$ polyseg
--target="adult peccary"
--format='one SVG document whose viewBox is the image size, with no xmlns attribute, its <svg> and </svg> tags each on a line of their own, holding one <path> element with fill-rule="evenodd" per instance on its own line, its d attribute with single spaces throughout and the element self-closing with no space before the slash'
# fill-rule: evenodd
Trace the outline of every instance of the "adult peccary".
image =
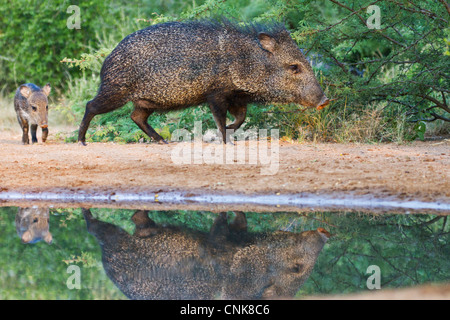
<svg viewBox="0 0 450 320">
<path fill-rule="evenodd" d="M 21 239 L 23 243 L 35 243 L 41 240 L 43 240 L 49 244 L 51 244 L 53 239 L 52 235 L 49 231 L 49 207 L 27 207 L 25 208 L 19 208 L 15 220 L 16 230 L 18 235 Z"/>
<path fill-rule="evenodd" d="M 159 226 L 149 219 L 146 211 L 137 211 L 132 218 L 136 226 L 135 235 L 130 235 L 119 227 L 95 219 L 89 210 L 83 209 L 89 232 L 97 238 L 102 250 L 102 262 L 107 275 L 126 296 L 132 299 L 253 299 L 283 297 L 292 297 L 309 276 L 318 256 L 330 234 L 323 229 L 295 234 L 287 232 L 263 233 L 248 233 L 245 215 L 237 211 L 235 220 L 229 224 L 226 213 L 219 213 L 209 233 L 180 228 Z"/>
<path fill-rule="evenodd" d="M 34 84 L 28 83 L 20 86 L 17 90 L 14 99 L 14 105 L 18 121 L 22 129 L 23 134 L 22 139 L 22 144 L 29 144 L 29 134 L 28 136 L 29 125 L 31 125 L 31 129 L 32 143 L 37 143 L 36 131 L 39 125 L 42 129 L 42 141 L 45 142 L 48 135 L 48 99 L 51 89 L 50 84 L 46 84 L 42 89 Z"/>
<path fill-rule="evenodd" d="M 321 108 L 329 103 L 320 86 L 311 67 L 283 25 L 275 23 L 269 24 L 249 24 L 242 26 L 226 21 L 192 21 L 188 22 L 170 22 L 156 25 L 137 31 L 124 38 L 105 60 L 100 73 L 101 83 L 96 97 L 87 103 L 85 114 L 79 128 L 78 141 L 85 146 L 85 135 L 90 122 L 95 115 L 109 112 L 121 107 L 131 100 L 135 108 L 131 115 L 134 122 L 150 137 L 158 141 L 166 142 L 147 122 L 148 117 L 155 111 L 162 112 L 208 103 L 224 142 L 226 142 L 226 129 L 237 130 L 244 123 L 248 103 L 292 103 Z M 228 110 L 235 119 L 232 124 L 226 126 L 226 116 Z"/>
</svg>

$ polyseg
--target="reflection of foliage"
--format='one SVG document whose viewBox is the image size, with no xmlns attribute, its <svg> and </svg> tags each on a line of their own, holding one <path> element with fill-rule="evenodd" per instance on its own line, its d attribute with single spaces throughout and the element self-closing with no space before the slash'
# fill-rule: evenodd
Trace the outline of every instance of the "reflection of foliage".
<svg viewBox="0 0 450 320">
<path fill-rule="evenodd" d="M 75 264 L 81 264 L 83 267 L 90 268 L 98 266 L 98 262 L 92 254 L 93 253 L 87 252 L 82 252 L 80 256 L 72 256 L 68 259 L 62 261 L 68 265 Z"/>
<path fill-rule="evenodd" d="M 450 275 L 450 248 L 449 237 L 450 229 L 446 217 L 426 215 L 373 215 L 353 213 L 251 213 L 246 213 L 250 232 L 268 232 L 278 230 L 297 232 L 323 227 L 330 231 L 333 235 L 319 257 L 313 272 L 308 280 L 300 290 L 298 296 L 306 295 L 347 293 L 366 290 L 366 282 L 369 275 L 366 271 L 369 265 L 378 265 L 381 270 L 381 288 L 395 288 L 431 282 L 449 281 Z M 42 242 L 34 245 L 23 245 L 17 237 L 14 224 L 15 208 L 0 208 L 0 241 L 3 245 L 0 249 L 0 285 L 0 297 L 7 299 L 62 299 L 124 298 L 107 277 L 101 267 L 101 256 L 99 246 L 95 239 L 87 233 L 85 222 L 79 209 L 51 209 L 50 227 L 54 240 L 52 246 Z M 217 214 L 209 212 L 180 210 L 182 211 L 150 211 L 149 215 L 157 224 L 183 226 L 208 232 Z M 93 209 L 93 214 L 101 220 L 118 225 L 129 233 L 134 232 L 134 225 L 130 219 L 135 210 L 113 209 Z M 68 290 L 65 284 L 68 276 L 66 270 L 68 264 L 76 264 L 81 267 L 82 277 L 82 290 Z M 230 211 L 229 219 L 234 215 Z"/>
<path fill-rule="evenodd" d="M 125 297 L 115 287 L 106 276 L 101 266 L 100 249 L 94 238 L 88 236 L 85 223 L 81 218 L 80 209 L 51 209 L 50 226 L 54 242 L 50 245 L 42 241 L 33 245 L 23 245 L 16 233 L 14 221 L 17 212 L 17 208 L 0 208 L 0 220 L 6 222 L 0 225 L 0 273 L 0 298 L 5 299 L 118 299 Z M 63 261 L 73 259 L 70 264 L 78 263 L 81 270 L 81 290 L 69 290 L 65 284 L 70 274 L 66 273 L 68 265 Z M 66 215 L 72 218 L 67 219 Z"/>
<path fill-rule="evenodd" d="M 358 290 L 367 290 L 366 282 L 370 274 L 366 274 L 367 267 L 371 265 L 379 265 L 381 272 L 381 289 L 389 287 L 395 288 L 415 285 L 430 282 L 448 281 L 450 277 L 450 250 L 449 235 L 450 229 L 447 223 L 447 217 L 419 215 L 401 215 L 359 216 L 352 214 L 347 214 L 336 216 L 329 216 L 328 220 L 338 226 L 334 231 L 337 235 L 330 240 L 326 248 L 319 257 L 315 270 L 307 283 L 300 291 L 300 295 L 313 294 L 346 293 Z"/>
</svg>

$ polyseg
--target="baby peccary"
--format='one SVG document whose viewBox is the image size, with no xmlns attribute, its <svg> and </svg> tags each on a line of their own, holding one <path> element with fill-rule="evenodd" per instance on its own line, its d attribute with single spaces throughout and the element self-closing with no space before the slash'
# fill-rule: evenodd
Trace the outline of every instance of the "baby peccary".
<svg viewBox="0 0 450 320">
<path fill-rule="evenodd" d="M 227 136 L 226 130 L 236 130 L 244 123 L 248 103 L 293 103 L 320 109 L 329 103 L 320 86 L 311 67 L 286 29 L 280 24 L 250 24 L 242 26 L 226 21 L 192 21 L 188 22 L 171 22 L 155 25 L 138 31 L 124 38 L 105 60 L 101 70 L 101 83 L 96 97 L 87 103 L 84 117 L 80 125 L 78 139 L 81 144 L 85 145 L 85 135 L 90 122 L 95 115 L 109 112 L 119 108 L 131 100 L 135 108 L 131 115 L 132 120 L 150 137 L 157 141 L 165 142 L 161 136 L 148 124 L 147 119 L 154 111 L 163 112 L 208 103 L 224 143 Z M 227 110 L 236 120 L 226 127 L 226 118 Z"/>
<path fill-rule="evenodd" d="M 18 235 L 21 239 L 23 243 L 35 243 L 41 240 L 43 240 L 49 244 L 51 244 L 53 239 L 51 234 L 49 231 L 49 207 L 28 207 L 26 208 L 19 208 L 15 220 L 16 230 Z"/>
<path fill-rule="evenodd" d="M 29 125 L 31 125 L 31 129 L 32 143 L 37 143 L 36 131 L 39 125 L 42 129 L 42 141 L 45 142 L 48 135 L 48 99 L 51 89 L 50 84 L 46 84 L 42 89 L 34 84 L 28 83 L 20 86 L 17 90 L 14 99 L 14 105 L 18 121 L 22 129 L 23 134 L 22 139 L 22 144 L 29 144 L 29 134 L 28 136 Z"/>
<path fill-rule="evenodd" d="M 134 235 L 129 234 L 118 226 L 95 219 L 89 209 L 82 209 L 86 220 L 88 232 L 95 236 L 102 249 L 102 261 L 106 274 L 125 295 L 132 299 L 254 299 L 284 297 L 293 297 L 311 273 L 317 258 L 330 234 L 323 229 L 298 233 L 283 232 L 267 233 L 247 233 L 247 223 L 244 213 L 236 211 L 236 219 L 231 223 L 227 223 L 227 213 L 220 213 L 208 233 L 195 230 L 156 225 L 148 216 L 146 211 L 137 210 L 131 220 L 137 225 Z"/>
</svg>

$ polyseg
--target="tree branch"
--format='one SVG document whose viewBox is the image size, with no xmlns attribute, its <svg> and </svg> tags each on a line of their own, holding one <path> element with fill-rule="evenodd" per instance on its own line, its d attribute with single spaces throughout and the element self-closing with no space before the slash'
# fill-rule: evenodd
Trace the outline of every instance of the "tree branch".
<svg viewBox="0 0 450 320">
<path fill-rule="evenodd" d="M 449 15 L 450 15 L 450 7 L 448 3 L 444 0 L 439 0 L 445 7 Z"/>
<path fill-rule="evenodd" d="M 348 10 L 356 15 L 365 26 L 369 28 L 367 24 L 365 19 L 360 15 L 357 12 L 343 4 L 335 0 L 328 0 Z M 390 41 L 401 47 L 405 47 L 406 46 L 402 44 L 388 36 L 382 33 L 380 33 L 381 36 Z"/>
</svg>

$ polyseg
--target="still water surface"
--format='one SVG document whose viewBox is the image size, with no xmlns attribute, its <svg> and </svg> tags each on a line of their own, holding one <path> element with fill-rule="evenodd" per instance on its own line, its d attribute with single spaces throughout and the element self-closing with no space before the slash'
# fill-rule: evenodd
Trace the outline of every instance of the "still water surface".
<svg viewBox="0 0 450 320">
<path fill-rule="evenodd" d="M 180 210 L 157 211 L 128 209 L 100 208 L 83 209 L 32 206 L 28 207 L 0 207 L 0 299 L 230 299 L 299 298 L 318 295 L 366 292 L 380 288 L 400 288 L 429 283 L 444 283 L 450 281 L 450 229 L 447 217 L 431 214 L 412 214 L 345 212 L 247 212 L 237 211 L 219 212 Z"/>
</svg>

